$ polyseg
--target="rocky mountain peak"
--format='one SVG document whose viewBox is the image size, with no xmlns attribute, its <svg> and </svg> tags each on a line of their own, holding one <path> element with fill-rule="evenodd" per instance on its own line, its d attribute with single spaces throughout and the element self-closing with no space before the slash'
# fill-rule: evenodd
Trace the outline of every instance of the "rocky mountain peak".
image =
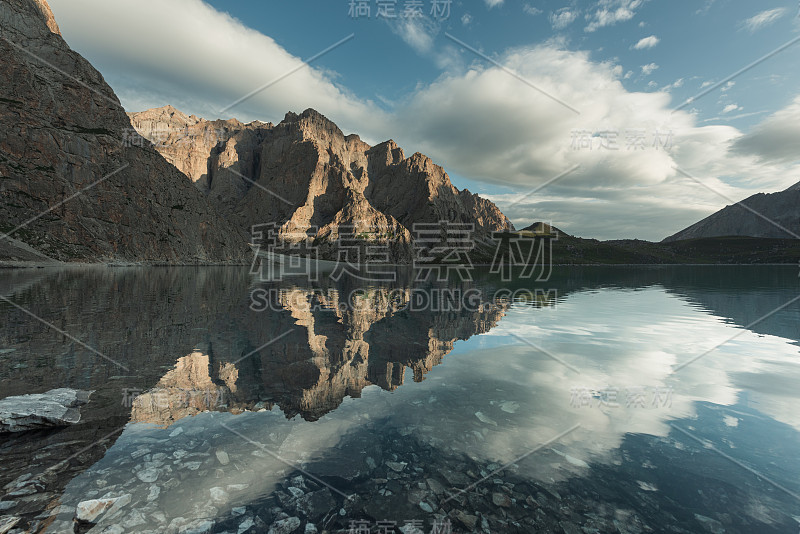
<svg viewBox="0 0 800 534">
<path fill-rule="evenodd" d="M 797 183 L 791 186 L 785 190 L 783 191 L 800 191 L 800 182 L 797 182 Z"/>
<path fill-rule="evenodd" d="M 403 151 L 393 140 L 389 140 L 370 148 L 365 152 L 369 160 L 371 165 L 381 165 L 383 168 L 400 164 L 406 158 Z"/>
<path fill-rule="evenodd" d="M 50 7 L 46 0 L 31 0 L 34 6 L 40 13 L 44 19 L 46 27 L 54 34 L 61 36 L 61 33 L 57 23 Z"/>
<path fill-rule="evenodd" d="M 188 175 L 215 205 L 245 230 L 262 223 L 277 223 L 287 228 L 287 233 L 314 229 L 328 236 L 340 236 L 340 228 L 352 226 L 363 230 L 372 226 L 379 235 L 391 236 L 395 261 L 407 262 L 412 254 L 411 231 L 415 223 L 437 223 L 443 221 L 475 224 L 476 232 L 484 237 L 494 231 L 512 228 L 511 223 L 492 202 L 470 193 L 463 194 L 454 187 L 443 168 L 421 153 L 416 153 L 408 158 L 395 141 L 389 140 L 372 147 L 354 134 L 345 137 L 336 124 L 314 109 L 308 109 L 299 114 L 290 111 L 276 127 L 264 126 L 253 123 L 236 128 L 233 119 L 224 123 L 232 128 L 225 136 L 183 136 L 168 136 L 167 141 L 156 147 L 167 159 Z M 140 129 L 153 110 L 131 115 L 134 126 Z M 211 124 L 201 119 L 199 124 Z"/>
</svg>

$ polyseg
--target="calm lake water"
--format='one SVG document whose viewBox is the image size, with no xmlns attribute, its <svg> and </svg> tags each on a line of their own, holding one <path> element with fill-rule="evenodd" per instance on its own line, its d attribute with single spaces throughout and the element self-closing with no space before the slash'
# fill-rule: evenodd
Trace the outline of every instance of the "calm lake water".
<svg viewBox="0 0 800 534">
<path fill-rule="evenodd" d="M 556 267 L 549 282 L 509 281 L 478 271 L 471 282 L 416 282 L 412 273 L 398 273 L 395 282 L 263 282 L 243 268 L 103 268 L 12 270 L 0 272 L 0 294 L 18 306 L 0 300 L 0 397 L 44 392 L 61 386 L 94 391 L 77 426 L 0 437 L 0 515 L 22 517 L 20 524 L 45 532 L 395 532 L 410 533 L 486 532 L 622 532 L 798 533 L 800 526 L 800 299 L 798 267 Z M 84 500 L 120 498 L 94 525 L 73 523 L 77 505 Z"/>
</svg>

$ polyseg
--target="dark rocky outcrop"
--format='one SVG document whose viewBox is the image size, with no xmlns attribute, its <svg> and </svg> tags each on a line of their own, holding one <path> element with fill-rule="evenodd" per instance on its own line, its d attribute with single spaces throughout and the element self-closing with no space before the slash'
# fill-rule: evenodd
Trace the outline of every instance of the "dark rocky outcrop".
<svg viewBox="0 0 800 534">
<path fill-rule="evenodd" d="M 79 422 L 81 417 L 79 407 L 85 404 L 89 401 L 90 392 L 83 391 L 67 388 L 58 388 L 39 394 L 31 394 L 5 398 L 0 401 L 0 433 L 17 432 L 70 425 Z"/>
<path fill-rule="evenodd" d="M 52 13 L 44 0 L 4 0 L 0 5 L 0 104 L 0 234 L 0 239 L 7 242 L 6 233 L 45 256 L 64 261 L 131 261 L 181 263 L 242 262 L 250 254 L 244 234 L 219 216 L 202 193 L 136 133 L 115 94 L 102 77 L 83 57 L 71 50 L 59 32 Z M 0 259 L 30 259 L 17 246 L 5 245 L 0 250 L 14 249 Z"/>
</svg>

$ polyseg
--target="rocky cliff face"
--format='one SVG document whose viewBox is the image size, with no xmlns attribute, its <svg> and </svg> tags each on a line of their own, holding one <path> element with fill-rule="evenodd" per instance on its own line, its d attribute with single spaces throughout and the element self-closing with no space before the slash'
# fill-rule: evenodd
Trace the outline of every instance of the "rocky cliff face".
<svg viewBox="0 0 800 534">
<path fill-rule="evenodd" d="M 417 153 L 407 158 L 401 148 L 391 140 L 372 147 L 355 135 L 345 136 L 335 124 L 311 108 L 299 115 L 290 112 L 279 125 L 260 123 L 243 124 L 236 120 L 206 121 L 167 107 L 130 114 L 133 126 L 156 146 L 157 150 L 193 180 L 198 189 L 206 193 L 211 203 L 245 231 L 260 223 L 279 223 L 285 235 L 316 234 L 318 246 L 330 256 L 335 250 L 327 245 L 349 233 L 365 236 L 368 241 L 390 244 L 392 260 L 403 263 L 411 260 L 414 245 L 413 224 L 448 222 L 474 224 L 477 241 L 485 239 L 494 231 L 514 227 L 493 203 L 467 191 L 460 191 L 452 185 L 446 172 L 424 155 Z"/>
<path fill-rule="evenodd" d="M 217 214 L 204 195 L 136 133 L 113 91 L 98 73 L 83 57 L 71 50 L 58 31 L 58 27 L 45 0 L 4 0 L 0 5 L 1 53 L 0 71 L 0 230 L 41 253 L 58 260 L 171 262 L 178 263 L 243 261 L 250 255 L 245 234 Z"/>
<path fill-rule="evenodd" d="M 693 225 L 662 240 L 666 242 L 709 237 L 734 236 L 792 239 L 800 234 L 800 182 L 783 191 L 769 194 L 759 193 L 740 202 L 762 216 L 761 217 L 738 204 L 728 206 Z M 769 220 L 777 224 L 772 224 Z"/>
</svg>

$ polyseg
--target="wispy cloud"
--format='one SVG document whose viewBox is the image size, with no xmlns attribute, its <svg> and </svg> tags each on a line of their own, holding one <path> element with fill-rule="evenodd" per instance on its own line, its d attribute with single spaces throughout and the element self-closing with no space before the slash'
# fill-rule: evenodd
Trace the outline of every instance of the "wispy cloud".
<svg viewBox="0 0 800 534">
<path fill-rule="evenodd" d="M 722 111 L 722 115 L 727 114 L 735 111 L 742 110 L 743 108 L 734 103 L 735 104 L 730 104 L 725 106 Z"/>
<path fill-rule="evenodd" d="M 669 92 L 673 89 L 682 87 L 684 84 L 684 78 L 679 78 L 672 83 L 663 87 L 662 90 L 663 91 Z"/>
<path fill-rule="evenodd" d="M 429 17 L 422 16 L 413 18 L 401 17 L 386 20 L 392 31 L 397 35 L 409 46 L 422 56 L 430 58 L 439 68 L 451 68 L 458 59 L 458 54 L 452 46 L 434 46 L 435 40 L 441 29 L 440 22 Z M 470 14 L 466 14 L 460 19 L 465 26 L 469 26 L 473 20 Z"/>
<path fill-rule="evenodd" d="M 503 4 L 505 0 L 484 0 L 486 4 L 490 9 Z"/>
<path fill-rule="evenodd" d="M 540 9 L 535 7 L 529 4 L 524 4 L 523 7 L 523 11 L 528 14 L 534 16 L 536 16 L 544 12 Z"/>
<path fill-rule="evenodd" d="M 579 13 L 579 12 L 568 7 L 564 7 L 550 13 L 549 20 L 552 27 L 557 30 L 561 30 L 565 28 L 575 21 Z"/>
<path fill-rule="evenodd" d="M 600 28 L 612 25 L 632 19 L 635 15 L 635 10 L 643 5 L 645 0 L 598 0 L 593 9 L 594 10 L 585 16 L 590 23 L 585 27 L 585 32 L 593 32 Z"/>
<path fill-rule="evenodd" d="M 642 73 L 644 76 L 648 76 L 653 72 L 659 68 L 659 67 L 660 66 L 655 63 L 649 63 L 649 64 L 641 66 Z"/>
<path fill-rule="evenodd" d="M 653 35 L 640 39 L 633 47 L 634 49 L 639 50 L 652 48 L 656 46 L 660 41 L 659 37 Z"/>
<path fill-rule="evenodd" d="M 772 24 L 781 18 L 786 14 L 787 10 L 786 8 L 777 8 L 763 11 L 743 21 L 741 25 L 743 28 L 753 33 Z"/>
<path fill-rule="evenodd" d="M 426 53 L 431 50 L 436 32 L 435 26 L 427 19 L 423 17 L 413 18 L 398 17 L 392 20 L 389 24 L 393 32 L 399 36 L 410 46 L 419 53 Z"/>
<path fill-rule="evenodd" d="M 707 14 L 715 2 L 717 0 L 706 0 L 706 1 L 703 7 L 699 9 L 694 13 L 697 15 L 703 15 Z"/>
</svg>

